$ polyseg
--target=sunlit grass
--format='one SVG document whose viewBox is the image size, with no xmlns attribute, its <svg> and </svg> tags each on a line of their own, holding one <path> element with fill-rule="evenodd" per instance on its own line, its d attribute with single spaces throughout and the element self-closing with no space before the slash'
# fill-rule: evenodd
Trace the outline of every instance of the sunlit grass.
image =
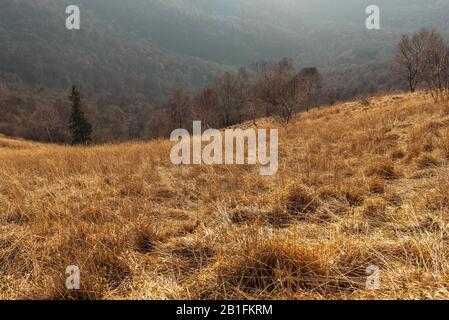
<svg viewBox="0 0 449 320">
<path fill-rule="evenodd" d="M 171 143 L 165 140 L 82 148 L 37 144 L 0 136 L 0 298 L 137 299 L 209 298 L 242 299 L 367 299 L 382 298 L 395 299 L 448 298 L 449 262 L 448 209 L 449 172 L 448 168 L 449 118 L 444 110 L 423 94 L 374 97 L 369 104 L 354 102 L 316 110 L 301 115 L 287 128 L 280 127 L 280 166 L 277 175 L 264 178 L 249 166 L 173 166 L 169 158 Z M 81 290 L 76 292 L 65 290 L 65 270 L 67 265 L 79 265 L 81 272 Z M 369 290 L 365 287 L 368 265 L 378 265 L 381 276 L 381 289 Z M 277 126 L 268 119 L 258 125 Z"/>
</svg>

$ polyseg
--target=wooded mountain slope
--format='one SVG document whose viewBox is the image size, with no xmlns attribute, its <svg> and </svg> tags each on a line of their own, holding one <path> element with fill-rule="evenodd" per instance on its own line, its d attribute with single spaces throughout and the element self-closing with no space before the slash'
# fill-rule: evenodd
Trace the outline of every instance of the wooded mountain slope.
<svg viewBox="0 0 449 320">
<path fill-rule="evenodd" d="M 164 100 L 169 90 L 180 85 L 192 90 L 207 84 L 227 70 L 247 65 L 261 59 L 278 60 L 285 56 L 294 58 L 300 67 L 316 66 L 330 74 L 338 70 L 338 75 L 330 80 L 335 84 L 339 84 L 348 67 L 363 68 L 353 71 L 353 75 L 369 72 L 378 75 L 374 85 L 385 87 L 387 68 L 383 62 L 392 58 L 394 46 L 402 33 L 408 33 L 425 26 L 437 26 L 444 32 L 448 32 L 449 3 L 440 0 L 418 1 L 397 0 L 393 1 L 379 0 L 376 4 L 381 7 L 382 29 L 377 32 L 368 32 L 365 27 L 365 8 L 372 3 L 364 0 L 337 1 L 331 0 L 231 0 L 130 0 L 125 2 L 118 0 L 45 0 L 39 1 L 17 0 L 5 0 L 0 3 L 0 81 L 4 83 L 31 86 L 35 88 L 54 88 L 66 90 L 74 83 L 88 90 L 88 95 L 109 94 L 118 95 L 140 93 L 156 104 Z M 82 13 L 82 26 L 79 32 L 65 30 L 65 7 L 70 4 L 79 5 Z M 352 85 L 365 81 L 364 77 L 354 78 Z"/>
</svg>

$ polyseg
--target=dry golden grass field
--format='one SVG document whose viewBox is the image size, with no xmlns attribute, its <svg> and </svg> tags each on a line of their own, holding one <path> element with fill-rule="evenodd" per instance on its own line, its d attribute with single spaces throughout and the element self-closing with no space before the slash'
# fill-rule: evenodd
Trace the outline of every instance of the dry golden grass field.
<svg viewBox="0 0 449 320">
<path fill-rule="evenodd" d="M 279 131 L 279 172 L 273 177 L 260 176 L 257 168 L 250 166 L 173 166 L 169 157 L 172 143 L 168 141 L 97 146 L 85 148 L 45 145 L 0 137 L 0 298 L 9 299 L 301 299 L 449 299 L 449 111 L 422 93 L 372 98 L 369 103 L 351 102 L 298 115 L 293 123 Z M 68 291 L 65 287 L 67 265 L 79 265 L 81 272 L 81 291 Z M 380 268 L 380 289 L 366 289 L 366 267 L 374 264 Z M 263 125 L 275 126 L 267 119 Z"/>
</svg>

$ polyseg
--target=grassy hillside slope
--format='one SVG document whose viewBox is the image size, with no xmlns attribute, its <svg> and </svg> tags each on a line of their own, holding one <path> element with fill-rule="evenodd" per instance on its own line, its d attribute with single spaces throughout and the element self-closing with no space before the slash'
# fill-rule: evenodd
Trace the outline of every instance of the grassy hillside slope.
<svg viewBox="0 0 449 320">
<path fill-rule="evenodd" d="M 173 166 L 169 159 L 171 142 L 165 141 L 79 148 L 35 144 L 0 137 L 0 298 L 135 298 L 139 299 L 198 298 L 291 298 L 295 299 L 350 298 L 449 298 L 449 194 L 449 112 L 421 93 L 374 98 L 368 103 L 352 102 L 299 115 L 293 124 L 280 131 L 280 166 L 278 174 L 272 177 L 259 176 L 257 168 L 246 166 Z M 81 271 L 81 291 L 65 291 L 65 267 L 78 264 Z M 366 290 L 366 268 L 370 265 L 379 266 L 381 279 L 380 290 Z M 266 126 L 276 125 L 267 120 Z"/>
</svg>

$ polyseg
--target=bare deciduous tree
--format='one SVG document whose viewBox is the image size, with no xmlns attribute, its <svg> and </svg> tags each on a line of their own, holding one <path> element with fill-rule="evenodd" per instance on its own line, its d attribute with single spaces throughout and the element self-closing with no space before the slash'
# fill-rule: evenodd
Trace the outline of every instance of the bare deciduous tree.
<svg viewBox="0 0 449 320">
<path fill-rule="evenodd" d="M 194 104 L 193 110 L 193 114 L 196 120 L 202 120 L 204 128 L 210 128 L 215 127 L 218 123 L 216 108 L 218 104 L 218 98 L 217 91 L 212 88 L 206 88 L 199 93 L 195 99 Z"/>
<path fill-rule="evenodd" d="M 405 34 L 399 43 L 394 68 L 397 76 L 402 79 L 407 81 L 411 92 L 414 92 L 417 86 L 422 82 L 425 88 L 429 91 L 435 100 L 449 102 L 449 49 L 445 40 L 441 34 L 434 29 L 423 29 L 420 31 L 410 36 Z"/>
<path fill-rule="evenodd" d="M 169 97 L 169 102 L 171 109 L 170 118 L 174 125 L 178 126 L 178 128 L 185 128 L 184 124 L 188 123 L 191 119 L 192 108 L 190 96 L 182 89 L 176 89 Z"/>
<path fill-rule="evenodd" d="M 427 40 L 427 46 L 424 53 L 423 74 L 423 78 L 427 88 L 436 100 L 441 99 L 448 98 L 449 82 L 449 53 L 447 45 L 441 34 L 435 31 L 429 34 Z"/>
<path fill-rule="evenodd" d="M 304 91 L 304 96 L 306 99 L 305 104 L 306 110 L 308 113 L 310 105 L 318 98 L 319 93 L 322 88 L 322 79 L 320 74 L 317 68 L 311 67 L 313 68 L 305 68 L 300 71 L 297 76 L 298 76 L 301 82 L 302 87 Z"/>
<path fill-rule="evenodd" d="M 239 121 L 240 119 L 240 114 L 243 104 L 245 100 L 244 93 L 245 79 L 245 75 L 243 71 L 241 71 L 236 75 L 227 73 L 221 78 L 217 82 L 216 86 L 217 90 L 218 98 L 217 112 L 221 113 L 222 121 L 222 125 L 226 127 Z"/>
<path fill-rule="evenodd" d="M 295 73 L 295 68 L 293 62 L 286 58 L 284 58 L 272 68 L 271 72 L 265 72 L 263 78 L 259 80 L 257 87 L 257 94 L 259 98 L 266 106 L 267 111 L 266 116 L 273 115 L 284 125 L 288 125 L 299 106 L 304 100 L 305 94 L 303 80 L 299 75 Z"/>
<path fill-rule="evenodd" d="M 436 30 L 432 29 L 422 29 L 422 30 L 412 35 L 403 35 L 397 47 L 394 65 L 393 68 L 393 72 L 396 77 L 406 82 L 410 92 L 415 92 L 418 85 L 424 81 L 426 55 L 428 55 L 432 48 L 431 49 L 432 42 L 436 41 L 440 36 Z"/>
</svg>

